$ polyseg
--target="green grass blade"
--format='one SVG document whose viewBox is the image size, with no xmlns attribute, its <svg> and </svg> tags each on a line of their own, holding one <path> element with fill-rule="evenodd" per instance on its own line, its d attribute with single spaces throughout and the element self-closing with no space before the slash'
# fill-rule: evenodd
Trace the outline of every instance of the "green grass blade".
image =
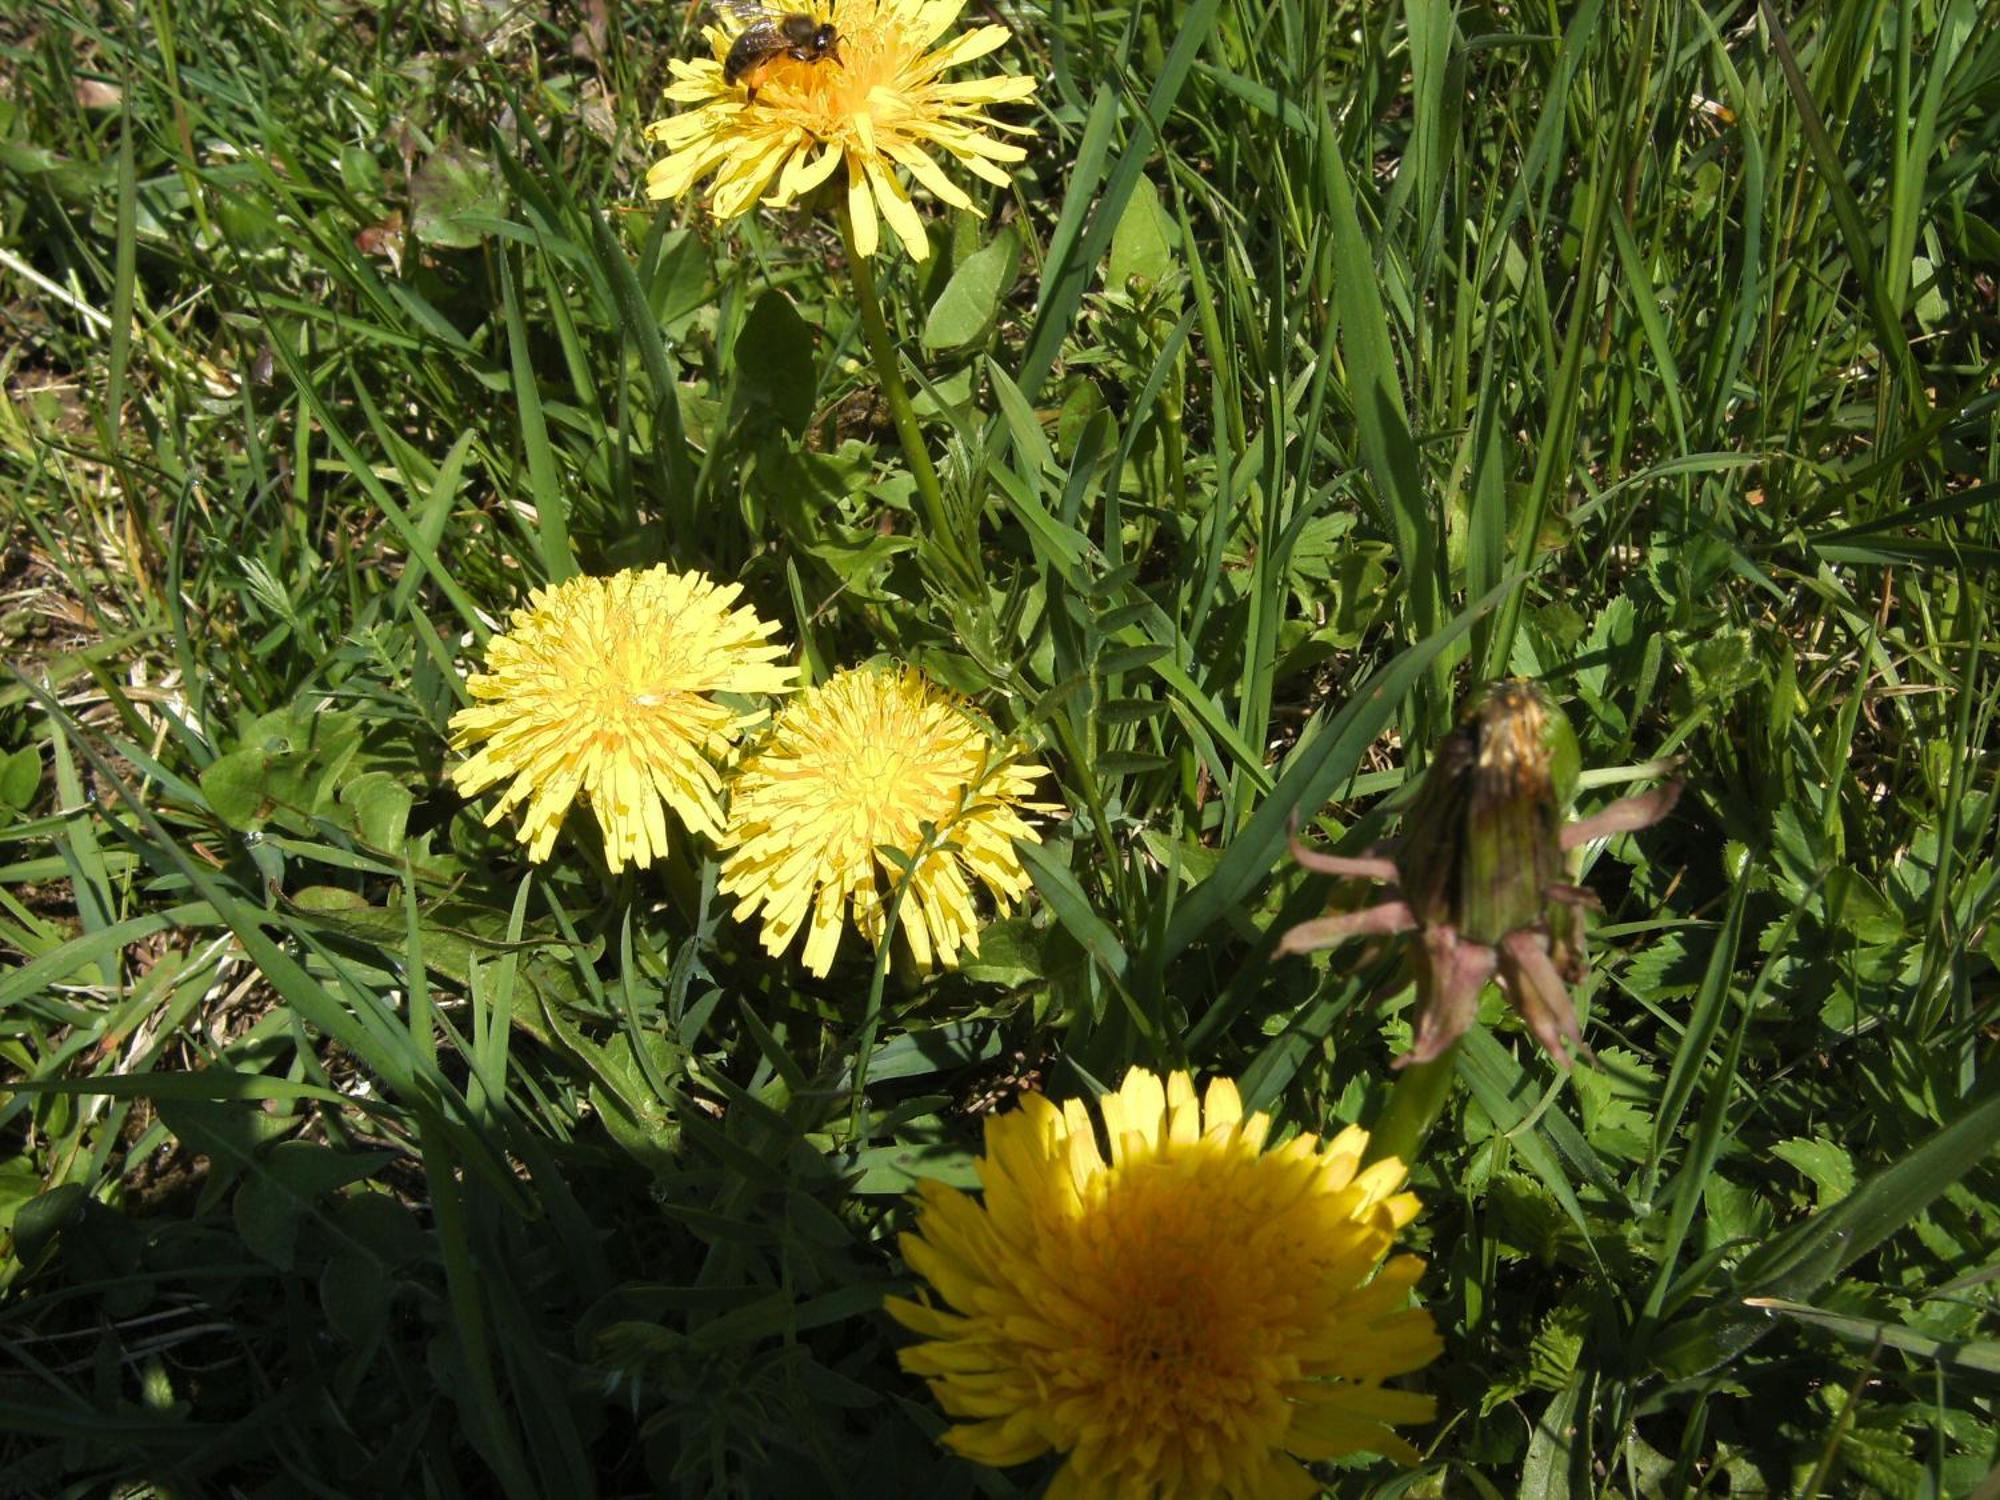
<svg viewBox="0 0 2000 1500">
<path fill-rule="evenodd" d="M 1356 769 L 1365 751 L 1391 721 L 1403 701 L 1439 657 L 1468 633 L 1474 622 L 1499 606 L 1518 580 L 1506 580 L 1464 610 L 1440 632 L 1400 653 L 1374 680 L 1366 684 L 1288 759 L 1270 797 L 1230 843 L 1214 873 L 1185 894 L 1162 942 L 1167 958 L 1181 952 L 1267 876 L 1285 850 L 1286 831 L 1291 818 L 1318 806 Z"/>
</svg>

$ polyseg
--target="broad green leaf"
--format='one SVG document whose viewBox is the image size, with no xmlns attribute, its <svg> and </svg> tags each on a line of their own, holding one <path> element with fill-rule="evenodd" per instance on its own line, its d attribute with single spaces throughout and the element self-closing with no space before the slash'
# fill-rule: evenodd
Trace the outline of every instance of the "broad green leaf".
<svg viewBox="0 0 2000 1500">
<path fill-rule="evenodd" d="M 81 1221 L 90 1200 L 88 1190 L 83 1184 L 71 1182 L 57 1185 L 19 1205 L 12 1215 L 13 1253 L 23 1264 L 33 1266 L 58 1236 Z"/>
<path fill-rule="evenodd" d="M 455 142 L 435 151 L 411 174 L 409 226 L 421 241 L 454 249 L 469 249 L 481 243 L 491 231 L 484 225 L 473 221 L 499 218 L 505 211 L 505 195 L 496 169 L 486 155 Z"/>
<path fill-rule="evenodd" d="M 644 289 L 646 300 L 660 327 L 672 327 L 710 302 L 714 269 L 701 238 L 691 230 L 681 229 L 665 234 L 651 262 L 651 275 Z"/>
<path fill-rule="evenodd" d="M 302 829 L 301 820 L 326 810 L 338 778 L 361 749 L 363 730 L 355 715 L 315 711 L 311 706 L 299 705 L 262 715 L 247 728 L 239 747 L 212 762 L 200 775 L 201 788 L 218 817 L 238 830 L 254 830 L 277 818 Z"/>
<path fill-rule="evenodd" d="M 815 397 L 813 334 L 782 290 L 767 288 L 758 298 L 737 337 L 733 353 L 739 387 L 753 410 L 766 412 L 794 437 L 802 436 L 812 414 Z"/>
<path fill-rule="evenodd" d="M 302 1221 L 322 1195 L 365 1178 L 396 1157 L 396 1153 L 381 1151 L 353 1153 L 342 1152 L 303 1141 L 280 1141 L 255 1160 L 251 1175 L 238 1192 L 233 1207 L 234 1220 L 246 1246 L 260 1258 L 281 1269 L 291 1268 Z"/>
<path fill-rule="evenodd" d="M 400 779 L 388 772 L 375 771 L 362 774 L 341 788 L 338 799 L 352 812 L 362 843 L 375 850 L 392 853 L 402 849 L 408 817 L 415 797 Z"/>
<path fill-rule="evenodd" d="M 1157 189 L 1149 177 L 1139 178 L 1114 232 L 1106 270 L 1106 290 L 1118 293 L 1144 293 L 1164 282 L 1176 265 L 1175 250 L 1179 236 L 1178 226 L 1162 205 Z"/>
<path fill-rule="evenodd" d="M 237 1100 L 162 1096 L 154 1101 L 161 1122 L 189 1150 L 209 1157 L 208 1191 L 215 1192 L 252 1167 L 262 1149 L 297 1129 L 297 1119 L 269 1112 L 255 1103 Z"/>
<path fill-rule="evenodd" d="M 993 241 L 960 261 L 929 311 L 922 334 L 922 347 L 934 352 L 956 352 L 982 343 L 995 324 L 1003 297 L 1011 288 L 1020 265 L 1020 240 L 1011 225 L 1003 228 Z"/>
<path fill-rule="evenodd" d="M 1816 1187 L 1818 1208 L 1825 1209 L 1845 1198 L 1853 1189 L 1855 1182 L 1854 1163 L 1846 1150 L 1822 1136 L 1807 1138 L 1795 1138 L 1781 1141 L 1770 1148 L 1773 1155 L 1793 1166 Z"/>
<path fill-rule="evenodd" d="M 320 1303 L 330 1329 L 349 1344 L 360 1347 L 372 1346 L 384 1333 L 396 1283 L 372 1257 L 343 1246 L 328 1257 L 320 1273 L 319 1290 Z"/>
<path fill-rule="evenodd" d="M 39 788 L 42 771 L 40 750 L 29 744 L 0 759 L 0 816 L 25 811 L 33 801 Z"/>
</svg>

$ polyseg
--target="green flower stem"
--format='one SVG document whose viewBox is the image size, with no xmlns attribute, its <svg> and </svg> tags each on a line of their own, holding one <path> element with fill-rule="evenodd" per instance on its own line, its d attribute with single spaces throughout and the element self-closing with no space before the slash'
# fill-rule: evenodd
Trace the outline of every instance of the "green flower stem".
<svg viewBox="0 0 2000 1500">
<path fill-rule="evenodd" d="M 946 560 L 964 584 L 977 586 L 976 551 L 968 552 L 948 512 L 941 485 L 928 451 L 900 367 L 899 354 L 879 300 L 869 259 L 857 252 L 850 214 L 844 196 L 839 200 L 838 217 L 843 243 L 860 312 L 864 336 L 915 482 L 925 522 Z"/>
<path fill-rule="evenodd" d="M 1372 1128 L 1364 1160 L 1369 1163 L 1396 1157 L 1410 1168 L 1425 1138 L 1440 1116 L 1454 1079 L 1457 1049 L 1455 1045 L 1436 1059 L 1407 1067 L 1400 1073 L 1383 1112 Z"/>
</svg>

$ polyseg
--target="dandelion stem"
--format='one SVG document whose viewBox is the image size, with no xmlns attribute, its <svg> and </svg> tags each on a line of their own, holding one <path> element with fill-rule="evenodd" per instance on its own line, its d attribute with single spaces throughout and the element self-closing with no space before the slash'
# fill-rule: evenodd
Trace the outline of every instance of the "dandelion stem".
<svg viewBox="0 0 2000 1500">
<path fill-rule="evenodd" d="M 1442 1113 L 1455 1073 L 1456 1045 L 1435 1059 L 1406 1067 L 1398 1077 L 1384 1110 L 1371 1129 L 1366 1159 L 1370 1163 L 1395 1157 L 1410 1167 L 1425 1138 Z"/>
<path fill-rule="evenodd" d="M 900 367 L 899 356 L 877 292 L 870 260 L 857 252 L 852 221 L 844 199 L 837 206 L 840 229 L 861 318 L 864 337 L 912 473 L 927 529 L 960 583 L 977 587 L 976 551 L 968 551 L 949 513 L 937 472 L 931 460 Z"/>
</svg>

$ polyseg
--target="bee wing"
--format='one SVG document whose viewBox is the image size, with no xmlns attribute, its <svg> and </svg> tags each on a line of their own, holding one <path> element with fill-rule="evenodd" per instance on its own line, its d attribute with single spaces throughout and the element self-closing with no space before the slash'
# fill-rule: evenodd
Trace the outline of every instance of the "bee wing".
<svg viewBox="0 0 2000 1500">
<path fill-rule="evenodd" d="M 746 24 L 777 19 L 783 12 L 761 0 L 714 0 L 715 8 Z"/>
</svg>

